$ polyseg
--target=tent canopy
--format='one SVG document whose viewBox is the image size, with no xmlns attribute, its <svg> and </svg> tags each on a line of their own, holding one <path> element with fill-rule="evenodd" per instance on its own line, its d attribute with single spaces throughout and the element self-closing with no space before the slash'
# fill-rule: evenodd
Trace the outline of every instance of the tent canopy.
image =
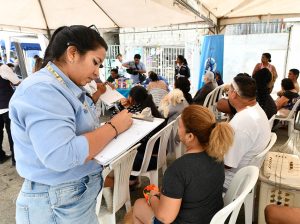
<svg viewBox="0 0 300 224">
<path fill-rule="evenodd" d="M 0 29 L 18 30 L 27 31 L 44 32 L 48 29 L 53 30 L 61 26 L 79 24 L 88 26 L 93 24 L 100 28 L 138 27 L 148 27 L 159 26 L 199 21 L 198 17 L 182 7 L 173 5 L 173 0 L 62 0 L 58 1 L 50 0 L 0 0 L 1 9 L 0 20 Z"/>
<path fill-rule="evenodd" d="M 209 17 L 209 13 L 218 18 L 218 25 L 224 25 L 231 24 L 252 22 L 261 21 L 266 21 L 274 19 L 278 19 L 294 17 L 300 17 L 300 0 L 286 0 L 282 1 L 274 0 L 217 0 L 201 0 L 202 5 L 199 5 L 199 9 L 203 8 L 208 10 L 202 10 L 205 16 Z"/>
<path fill-rule="evenodd" d="M 213 27 L 230 24 L 241 23 L 291 17 L 300 17 L 300 0 L 287 0 L 283 1 L 275 0 L 173 0 L 62 0 L 58 1 L 50 0 L 0 0 L 1 9 L 0 20 L 0 29 L 5 30 L 40 32 L 45 33 L 64 25 L 82 24 L 87 26 L 93 24 L 99 28 L 140 27 L 149 27 L 166 26 L 185 23 L 204 22 Z"/>
</svg>

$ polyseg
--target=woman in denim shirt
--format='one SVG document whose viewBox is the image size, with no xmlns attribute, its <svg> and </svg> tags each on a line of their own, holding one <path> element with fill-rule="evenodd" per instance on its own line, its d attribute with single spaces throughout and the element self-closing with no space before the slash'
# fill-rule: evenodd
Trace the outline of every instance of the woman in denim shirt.
<svg viewBox="0 0 300 224">
<path fill-rule="evenodd" d="M 46 50 L 43 68 L 25 80 L 16 91 L 11 101 L 10 108 L 11 126 L 13 138 L 15 144 L 16 166 L 19 175 L 25 179 L 16 203 L 16 223 L 98 223 L 95 211 L 96 198 L 102 186 L 101 167 L 93 159 L 112 139 L 130 127 L 132 123 L 131 114 L 125 109 L 100 128 L 95 115 L 90 107 L 90 103 L 83 86 L 97 78 L 99 74 L 99 67 L 105 59 L 107 45 L 102 37 L 94 30 L 84 26 L 76 25 L 68 27 L 60 27 L 54 33 Z"/>
</svg>

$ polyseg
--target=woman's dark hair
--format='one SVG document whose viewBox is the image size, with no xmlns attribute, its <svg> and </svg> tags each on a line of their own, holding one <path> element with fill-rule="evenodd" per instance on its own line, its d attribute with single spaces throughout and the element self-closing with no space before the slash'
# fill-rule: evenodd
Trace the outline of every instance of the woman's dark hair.
<svg viewBox="0 0 300 224">
<path fill-rule="evenodd" d="M 177 57 L 181 63 L 182 62 L 184 65 L 188 65 L 187 61 L 184 57 L 183 55 L 178 55 Z"/>
<path fill-rule="evenodd" d="M 259 70 L 254 74 L 253 75 L 254 80 L 255 78 L 256 84 L 256 93 L 257 91 L 256 99 L 259 104 L 266 113 L 269 119 L 270 114 L 269 116 L 268 112 L 269 114 L 268 106 L 270 109 L 271 105 L 266 105 L 271 103 L 268 101 L 270 91 L 268 85 L 271 82 L 272 78 L 272 73 L 266 68 L 262 68 L 264 69 Z"/>
<path fill-rule="evenodd" d="M 175 81 L 175 88 L 181 89 L 180 90 L 184 93 L 188 93 L 190 90 L 190 85 L 191 85 L 189 80 L 185 77 L 178 77 L 180 78 L 176 78 Z"/>
<path fill-rule="evenodd" d="M 292 90 L 295 88 L 294 85 L 294 84 L 291 79 L 287 78 L 285 78 L 281 81 L 281 85 L 282 87 L 285 91 Z"/>
<path fill-rule="evenodd" d="M 111 69 L 111 72 L 113 72 L 117 74 L 118 74 L 118 69 Z"/>
<path fill-rule="evenodd" d="M 56 29 L 51 38 L 48 46 L 45 52 L 44 62 L 42 68 L 50 61 L 59 59 L 65 52 L 69 46 L 75 46 L 77 49 L 80 55 L 84 55 L 87 51 L 95 50 L 99 47 L 103 47 L 107 51 L 108 47 L 105 41 L 96 30 L 82 25 L 74 25 L 72 26 L 63 26 Z"/>
<path fill-rule="evenodd" d="M 159 112 L 156 106 L 153 101 L 152 96 L 153 95 L 149 95 L 147 91 L 144 87 L 140 86 L 135 86 L 130 90 L 129 95 L 133 100 L 135 105 L 136 104 L 140 104 L 142 109 L 145 109 L 146 107 L 150 107 L 153 116 L 158 118 L 162 118 L 162 116 Z"/>
<path fill-rule="evenodd" d="M 141 55 L 139 54 L 135 54 L 134 57 L 136 59 L 141 59 Z"/>
<path fill-rule="evenodd" d="M 43 63 L 43 59 L 39 57 L 40 58 L 37 58 L 35 62 L 34 69 L 35 72 L 39 71 L 42 67 Z"/>
<path fill-rule="evenodd" d="M 239 73 L 235 78 L 234 76 L 234 80 L 238 86 L 239 90 L 239 93 L 241 97 L 249 99 L 255 99 L 256 97 L 256 82 L 254 79 L 247 75 Z"/>
<path fill-rule="evenodd" d="M 215 71 L 215 78 L 217 78 L 217 77 L 222 80 L 222 77 L 220 72 L 219 71 Z"/>
<path fill-rule="evenodd" d="M 13 63 L 7 63 L 7 66 L 11 68 L 14 68 L 15 67 Z"/>
<path fill-rule="evenodd" d="M 184 77 L 180 77 L 175 79 L 174 87 L 181 90 L 183 93 L 186 100 L 190 105 L 193 101 L 191 94 L 189 93 L 190 89 L 190 85 L 191 85 L 189 80 L 187 79 L 189 78 Z"/>
<path fill-rule="evenodd" d="M 293 73 L 296 77 L 297 79 L 299 75 L 299 70 L 297 69 L 290 69 L 289 71 Z"/>
<path fill-rule="evenodd" d="M 261 55 L 263 55 L 267 58 L 270 63 L 271 61 L 271 54 L 269 53 L 264 53 Z"/>
<path fill-rule="evenodd" d="M 267 91 L 268 93 L 268 84 L 271 82 L 272 78 L 272 73 L 266 68 L 265 68 L 258 70 L 253 76 L 253 77 L 256 81 L 257 91 Z"/>
<path fill-rule="evenodd" d="M 151 81 L 155 81 L 153 82 L 158 81 L 159 81 L 158 75 L 154 72 L 152 71 L 149 72 L 149 79 L 150 77 Z"/>
</svg>

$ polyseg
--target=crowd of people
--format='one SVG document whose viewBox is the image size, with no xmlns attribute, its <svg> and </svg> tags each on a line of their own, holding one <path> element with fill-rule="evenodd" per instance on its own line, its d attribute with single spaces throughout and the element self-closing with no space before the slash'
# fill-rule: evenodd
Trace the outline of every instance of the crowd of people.
<svg viewBox="0 0 300 224">
<path fill-rule="evenodd" d="M 18 78 L 9 65 L 1 65 L 0 72 L 0 139 L 2 144 L 4 125 L 8 134 L 13 164 L 24 181 L 16 203 L 16 223 L 98 223 L 95 209 L 97 196 L 103 185 L 102 168 L 93 158 L 114 138 L 131 127 L 133 114 L 149 109 L 153 117 L 166 119 L 161 125 L 142 139 L 132 170 L 139 170 L 143 161 L 147 141 L 156 133 L 180 115 L 178 131 L 178 137 L 186 149 L 185 154 L 170 165 L 164 174 L 160 191 L 151 191 L 148 201 L 139 198 L 135 203 L 132 215 L 133 223 L 209 223 L 212 218 L 223 206 L 222 194 L 226 192 L 235 173 L 246 165 L 268 145 L 271 134 L 269 120 L 275 113 L 285 117 L 299 98 L 298 69 L 290 69 L 288 76 L 281 81 L 281 87 L 276 102 L 270 95 L 278 76 L 274 65 L 270 65 L 271 55 L 267 53 L 262 54 L 261 62 L 256 65 L 251 76 L 245 73 L 238 74 L 226 88 L 228 98 L 220 100 L 217 105 L 218 110 L 231 115 L 230 122 L 219 122 L 208 108 L 202 106 L 207 95 L 219 85 L 223 85 L 222 76 L 219 72 L 205 71 L 204 84 L 193 97 L 190 93 L 190 69 L 184 56 L 177 55 L 174 76 L 174 86 L 170 88 L 169 84 L 163 76 L 150 70 L 145 77 L 146 68 L 141 59 L 141 55 L 136 54 L 133 61 L 123 63 L 122 55 L 118 54 L 117 59 L 108 79 L 104 82 L 99 79 L 99 69 L 104 61 L 108 47 L 104 39 L 93 29 L 79 25 L 59 27 L 53 34 L 45 53 L 44 60 L 37 56 L 33 75 L 20 82 Z M 101 126 L 95 112 L 95 104 L 106 90 L 106 84 L 114 82 L 125 74 L 129 73 L 134 85 L 131 89 L 128 98 L 121 99 L 113 110 L 110 119 Z M 148 169 L 156 168 L 159 141 L 156 141 Z M 267 208 L 267 220 L 276 219 L 272 208 Z M 9 158 L 0 147 L 0 165 Z M 138 179 L 130 176 L 130 186 L 138 185 Z M 19 85 L 14 91 L 13 85 Z"/>
</svg>

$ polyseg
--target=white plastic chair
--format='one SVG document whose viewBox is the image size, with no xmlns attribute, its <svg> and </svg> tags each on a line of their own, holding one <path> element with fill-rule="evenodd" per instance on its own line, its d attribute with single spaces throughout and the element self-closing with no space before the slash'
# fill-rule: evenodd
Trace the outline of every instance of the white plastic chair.
<svg viewBox="0 0 300 224">
<path fill-rule="evenodd" d="M 246 197 L 244 202 L 245 218 L 245 224 L 252 224 L 253 218 L 254 203 L 256 188 L 256 184 L 253 189 L 251 191 Z M 249 165 L 258 167 L 260 169 L 262 165 L 266 155 L 269 151 L 274 145 L 277 139 L 277 137 L 276 133 L 273 133 L 272 131 L 270 140 L 268 144 L 264 150 L 253 158 L 249 164 Z"/>
<path fill-rule="evenodd" d="M 175 121 L 173 121 L 159 131 L 148 140 L 141 168 L 139 171 L 133 171 L 132 170 L 131 175 L 140 177 L 141 176 L 145 176 L 149 178 L 150 180 L 150 184 L 154 184 L 158 187 L 158 172 L 161 167 L 163 172 L 164 173 L 167 167 L 166 168 L 167 147 L 168 141 Z M 152 154 L 153 148 L 155 143 L 157 139 L 160 139 L 157 161 L 157 166 L 155 170 L 151 170 L 147 171 Z"/>
<path fill-rule="evenodd" d="M 275 120 L 284 121 L 288 122 L 288 135 L 289 137 L 294 128 L 294 119 L 295 113 L 298 107 L 299 105 L 300 107 L 300 99 L 298 99 L 296 103 L 294 105 L 292 109 L 289 113 L 287 117 L 282 117 L 277 115 L 273 115 L 271 119 L 269 120 L 271 128 L 273 127 L 273 124 Z"/>
<path fill-rule="evenodd" d="M 180 114 L 176 119 L 174 123 L 173 128 L 171 133 L 171 137 L 170 140 L 172 140 L 173 144 L 169 144 L 173 147 L 175 147 L 171 150 L 174 150 L 175 154 L 175 158 L 177 159 L 183 155 L 185 148 L 185 147 L 181 141 L 178 143 L 179 142 L 175 142 L 178 131 L 178 126 L 179 120 L 181 116 Z"/>
<path fill-rule="evenodd" d="M 239 170 L 235 175 L 225 195 L 224 200 L 224 208 L 219 211 L 219 212 L 215 214 L 210 223 L 211 224 L 220 224 L 224 223 L 229 215 L 231 214 L 228 224 L 232 224 L 236 223 L 236 220 L 240 209 L 248 193 L 252 190 L 256 183 L 258 178 L 259 173 L 259 169 L 254 166 L 248 166 Z"/>
<path fill-rule="evenodd" d="M 220 86 L 218 86 L 206 96 L 203 106 L 209 108 L 216 116 L 218 112 L 216 108 L 216 105 L 219 100 L 220 99 L 222 98 L 224 90 L 225 85 L 224 84 Z"/>
<path fill-rule="evenodd" d="M 113 170 L 114 172 L 114 184 L 112 197 L 105 197 L 108 207 L 101 206 L 102 193 L 111 194 L 109 189 L 104 188 L 99 194 L 97 199 L 96 212 L 98 216 L 98 220 L 100 223 L 107 224 L 107 223 L 112 224 L 116 223 L 115 213 L 125 204 L 127 213 L 131 208 L 130 194 L 129 187 L 129 178 L 133 163 L 135 157 L 137 152 L 137 148 L 141 145 L 139 144 L 133 147 L 125 153 L 111 163 L 108 169 L 106 167 L 104 176 Z"/>
</svg>

